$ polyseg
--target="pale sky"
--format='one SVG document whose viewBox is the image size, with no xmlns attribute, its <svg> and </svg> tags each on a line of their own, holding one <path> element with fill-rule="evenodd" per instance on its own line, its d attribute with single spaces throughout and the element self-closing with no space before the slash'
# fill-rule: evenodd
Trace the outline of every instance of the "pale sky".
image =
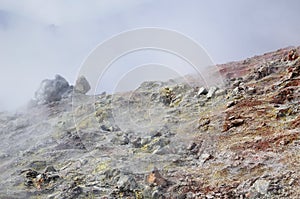
<svg viewBox="0 0 300 199">
<path fill-rule="evenodd" d="M 190 0 L 83 0 L 0 0 L 0 103 L 0 110 L 13 110 L 32 98 L 41 81 L 46 78 L 53 78 L 55 74 L 61 74 L 73 85 L 80 66 L 91 51 L 100 43 L 112 36 L 126 30 L 145 27 L 160 27 L 178 31 L 196 40 L 209 54 L 215 63 L 222 63 L 242 59 L 292 45 L 300 45 L 300 1 L 296 0 Z"/>
</svg>

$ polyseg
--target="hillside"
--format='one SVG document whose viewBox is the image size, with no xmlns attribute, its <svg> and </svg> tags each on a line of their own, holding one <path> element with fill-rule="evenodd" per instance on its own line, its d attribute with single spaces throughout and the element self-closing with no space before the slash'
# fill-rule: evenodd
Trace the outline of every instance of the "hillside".
<svg viewBox="0 0 300 199">
<path fill-rule="evenodd" d="M 56 76 L 55 88 L 59 88 L 59 97 L 51 95 L 47 96 L 48 102 L 44 97 L 45 93 L 37 91 L 36 98 L 41 101 L 32 101 L 27 107 L 14 114 L 8 113 L 0 113 L 0 198 L 51 198 L 55 199 L 66 198 L 200 198 L 300 198 L 300 152 L 300 112 L 299 108 L 300 96 L 300 59 L 298 55 L 300 48 L 289 47 L 241 61 L 218 65 L 218 69 L 224 80 L 224 85 L 212 86 L 208 88 L 187 83 L 177 80 L 171 80 L 167 82 L 145 82 L 135 91 L 110 95 L 104 93 L 96 96 L 89 96 L 84 94 L 89 89 L 85 80 L 81 78 L 81 88 L 76 87 L 78 92 L 73 92 L 73 88 L 60 76 Z M 53 84 L 47 80 L 44 84 Z"/>
</svg>

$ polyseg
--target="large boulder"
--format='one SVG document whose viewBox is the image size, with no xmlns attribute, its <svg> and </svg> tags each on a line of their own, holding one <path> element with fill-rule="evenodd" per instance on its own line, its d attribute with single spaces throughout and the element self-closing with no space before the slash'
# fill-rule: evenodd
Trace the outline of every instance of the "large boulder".
<svg viewBox="0 0 300 199">
<path fill-rule="evenodd" d="M 76 81 L 75 88 L 74 86 L 74 91 L 77 93 L 86 94 L 91 88 L 89 83 L 85 77 L 84 76 L 80 76 Z"/>
<path fill-rule="evenodd" d="M 45 104 L 61 100 L 63 95 L 64 95 L 69 91 L 70 91 L 72 87 L 70 87 L 69 83 L 61 76 L 56 74 L 55 79 L 49 80 L 51 79 L 46 79 L 42 81 L 39 88 L 35 93 L 35 99 L 37 100 L 38 104 Z"/>
</svg>

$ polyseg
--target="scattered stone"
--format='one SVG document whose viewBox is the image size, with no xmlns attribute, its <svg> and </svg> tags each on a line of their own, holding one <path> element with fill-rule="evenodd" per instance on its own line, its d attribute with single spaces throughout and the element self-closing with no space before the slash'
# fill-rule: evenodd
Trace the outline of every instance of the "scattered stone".
<svg viewBox="0 0 300 199">
<path fill-rule="evenodd" d="M 237 101 L 236 100 L 228 102 L 226 107 L 229 108 L 237 104 Z"/>
<path fill-rule="evenodd" d="M 86 94 L 91 88 L 89 83 L 85 77 L 84 76 L 80 76 L 76 81 L 75 88 L 74 86 L 74 91 L 77 93 Z"/>
<path fill-rule="evenodd" d="M 292 186 L 295 182 L 296 180 L 293 178 L 291 179 L 290 180 L 288 183 L 289 186 Z"/>
<path fill-rule="evenodd" d="M 252 95 L 256 93 L 256 88 L 254 87 L 249 87 L 246 92 L 248 93 L 246 94 Z"/>
<path fill-rule="evenodd" d="M 255 80 L 259 80 L 271 74 L 272 72 L 273 74 L 273 70 L 272 66 L 268 65 L 269 64 L 264 64 L 260 66 L 255 73 L 256 73 L 256 75 Z"/>
<path fill-rule="evenodd" d="M 135 180 L 131 175 L 126 175 L 122 174 L 119 179 L 117 183 L 118 188 L 122 191 L 133 191 L 138 188 L 137 182 Z"/>
<path fill-rule="evenodd" d="M 287 88 L 282 90 L 278 93 L 278 94 L 274 96 L 272 102 L 278 104 L 283 104 L 287 101 L 291 101 L 293 98 L 294 88 Z"/>
<path fill-rule="evenodd" d="M 60 150 L 71 149 L 75 149 L 86 150 L 86 148 L 82 141 L 80 137 L 77 133 L 77 131 L 72 131 L 74 132 L 68 131 L 66 131 L 66 132 L 63 137 L 62 137 L 60 142 L 56 147 L 56 149 Z"/>
<path fill-rule="evenodd" d="M 179 105 L 183 98 L 184 97 L 180 94 L 176 96 L 172 99 L 170 104 L 168 105 L 171 107 L 175 107 Z"/>
<path fill-rule="evenodd" d="M 169 153 L 169 152 L 166 147 L 157 147 L 157 149 L 156 149 L 151 153 L 153 154 L 160 155 L 164 155 Z"/>
<path fill-rule="evenodd" d="M 162 136 L 162 133 L 167 134 L 169 133 L 169 131 L 166 126 L 165 128 L 163 128 L 157 131 L 154 131 L 149 134 L 151 134 L 151 138 L 159 137 Z"/>
<path fill-rule="evenodd" d="M 243 89 L 240 87 L 235 87 L 232 91 L 233 96 L 239 95 Z"/>
<path fill-rule="evenodd" d="M 164 87 L 164 88 L 160 90 L 160 94 L 161 100 L 165 105 L 170 106 L 170 105 L 174 100 L 176 97 L 176 96 L 173 91 L 174 90 L 168 87 Z"/>
<path fill-rule="evenodd" d="M 238 87 L 241 83 L 242 81 L 238 79 L 239 80 L 234 81 L 232 85 L 234 87 Z"/>
<path fill-rule="evenodd" d="M 131 143 L 135 148 L 140 148 L 142 146 L 141 141 L 142 139 L 139 137 L 136 138 L 135 137 Z"/>
<path fill-rule="evenodd" d="M 52 166 L 47 166 L 44 172 L 45 173 L 53 172 L 57 172 L 57 170 Z"/>
<path fill-rule="evenodd" d="M 25 174 L 25 178 L 24 182 L 25 186 L 30 187 L 34 187 L 38 189 L 41 189 L 46 187 L 54 183 L 60 178 L 59 174 L 55 171 L 48 171 L 46 168 L 45 172 L 41 173 L 38 172 L 32 169 L 26 169 L 28 170 L 21 171 L 21 175 Z M 51 169 L 49 168 L 49 170 L 53 170 Z M 53 169 L 55 170 L 54 167 Z"/>
<path fill-rule="evenodd" d="M 202 154 L 199 158 L 199 160 L 202 166 L 206 161 L 207 161 L 213 158 L 213 156 L 207 153 Z"/>
<path fill-rule="evenodd" d="M 207 131 L 209 127 L 210 122 L 211 122 L 209 118 L 205 117 L 204 118 L 200 118 L 199 121 L 198 125 L 198 129 L 205 131 Z"/>
<path fill-rule="evenodd" d="M 231 125 L 232 123 L 232 127 L 236 127 L 241 125 L 245 122 L 244 121 L 243 119 L 234 119 L 236 120 L 232 120 Z"/>
<path fill-rule="evenodd" d="M 77 198 L 83 191 L 83 189 L 74 182 L 72 183 L 67 185 L 63 188 L 64 192 L 62 192 L 59 196 L 59 198 Z"/>
<path fill-rule="evenodd" d="M 279 108 L 276 112 L 276 118 L 279 118 L 287 116 L 291 114 L 292 113 L 292 109 L 288 106 L 286 106 Z"/>
<path fill-rule="evenodd" d="M 226 94 L 226 90 L 222 89 L 218 89 L 215 93 L 215 96 L 221 96 Z"/>
<path fill-rule="evenodd" d="M 244 124 L 244 120 L 242 119 L 236 119 L 235 116 L 232 116 L 228 117 L 228 118 L 224 125 L 224 131 L 226 131 L 230 129 L 230 128 L 237 127 L 243 124 Z"/>
<path fill-rule="evenodd" d="M 31 169 L 29 169 L 27 170 L 21 171 L 21 174 L 25 173 L 25 177 L 28 178 L 36 178 L 38 174 L 39 175 L 40 174 L 36 171 Z"/>
<path fill-rule="evenodd" d="M 151 194 L 152 198 L 162 199 L 166 197 L 163 196 L 163 192 L 162 192 L 159 190 L 155 190 L 154 192 L 153 190 L 152 196 Z"/>
<path fill-rule="evenodd" d="M 206 95 L 208 92 L 206 88 L 202 87 L 200 87 L 198 93 L 197 92 L 197 97 L 200 97 L 202 95 Z"/>
<path fill-rule="evenodd" d="M 212 99 L 210 98 L 214 97 L 215 92 L 219 89 L 216 87 L 211 87 L 208 92 L 207 95 L 207 99 Z"/>
<path fill-rule="evenodd" d="M 102 124 L 100 127 L 100 129 L 104 131 L 113 132 L 120 131 L 120 128 L 117 126 L 115 126 L 109 123 L 104 123 L 106 124 Z"/>
<path fill-rule="evenodd" d="M 192 142 L 187 148 L 187 150 L 191 150 L 196 149 L 194 148 L 198 145 L 194 142 Z"/>
<path fill-rule="evenodd" d="M 257 192 L 259 192 L 261 194 L 265 195 L 269 192 L 268 191 L 270 184 L 271 183 L 267 180 L 256 180 L 254 184 L 253 185 L 253 186 Z"/>
<path fill-rule="evenodd" d="M 34 169 L 35 170 L 39 170 L 37 171 L 42 170 L 46 167 L 47 164 L 46 161 L 42 161 L 38 160 L 37 161 L 33 161 L 27 166 L 30 168 Z"/>
<path fill-rule="evenodd" d="M 207 125 L 210 124 L 210 119 L 205 117 L 203 119 L 202 117 L 199 121 L 199 126 L 202 127 Z"/>
<path fill-rule="evenodd" d="M 119 136 L 114 136 L 111 141 L 112 143 L 120 145 L 125 145 L 129 144 L 130 141 L 127 135 L 121 135 Z"/>
</svg>

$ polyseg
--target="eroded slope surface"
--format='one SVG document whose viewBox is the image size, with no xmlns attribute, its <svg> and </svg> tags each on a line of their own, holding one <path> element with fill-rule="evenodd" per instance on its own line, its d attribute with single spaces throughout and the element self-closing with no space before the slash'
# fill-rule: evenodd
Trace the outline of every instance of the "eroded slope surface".
<svg viewBox="0 0 300 199">
<path fill-rule="evenodd" d="M 300 159 L 299 150 L 300 116 L 299 111 L 300 89 L 300 59 L 297 55 L 298 49 L 286 48 L 242 61 L 219 65 L 225 84 L 210 88 L 196 87 L 181 81 L 157 82 L 146 82 L 133 92 L 110 95 L 103 94 L 93 97 L 78 93 L 69 94 L 54 102 L 43 104 L 32 104 L 28 110 L 22 110 L 15 114 L 1 113 L 0 118 L 0 159 L 0 198 L 299 198 L 299 168 Z"/>
</svg>

